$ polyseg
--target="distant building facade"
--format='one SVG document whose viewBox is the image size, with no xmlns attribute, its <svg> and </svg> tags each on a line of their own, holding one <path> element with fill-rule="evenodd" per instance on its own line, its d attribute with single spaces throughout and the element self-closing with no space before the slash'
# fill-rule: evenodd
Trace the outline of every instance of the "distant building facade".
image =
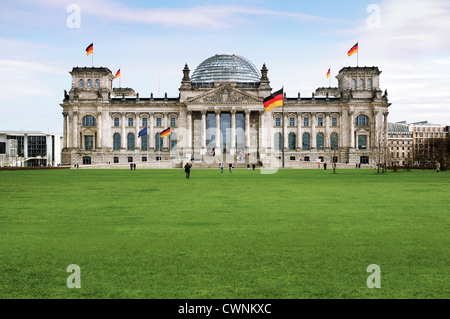
<svg viewBox="0 0 450 319">
<path fill-rule="evenodd" d="M 62 137 L 58 135 L 54 134 L 30 131 L 0 131 L 0 166 L 27 167 L 52 166 L 57 166 L 61 164 L 61 153 L 62 149 L 61 145 Z"/>
<path fill-rule="evenodd" d="M 389 165 L 397 165 L 404 166 L 413 164 L 414 156 L 414 143 L 413 132 L 409 131 L 409 126 L 404 122 L 399 122 L 395 123 L 388 123 L 388 137 L 389 159 Z"/>
<path fill-rule="evenodd" d="M 197 67 L 191 76 L 189 67 L 185 64 L 178 97 L 143 97 L 130 88 L 113 88 L 113 73 L 106 67 L 74 67 L 70 73 L 72 77 L 72 86 L 61 104 L 63 117 L 63 140 L 62 163 L 68 165 L 81 165 L 115 163 L 169 161 L 180 167 L 187 161 L 194 161 L 198 166 L 215 167 L 221 162 L 240 164 L 254 163 L 267 166 L 282 160 L 283 150 L 285 167 L 300 167 L 305 163 L 319 159 L 325 162 L 375 164 L 380 148 L 387 149 L 388 131 L 387 117 L 389 105 L 387 92 L 382 92 L 379 85 L 380 70 L 376 67 L 343 67 L 337 76 L 339 87 L 319 88 L 309 97 L 284 97 L 284 116 L 281 106 L 265 113 L 262 100 L 272 93 L 266 65 L 259 71 L 250 61 L 237 55 L 223 54 L 209 57 Z M 159 133 L 168 127 L 172 130 L 170 136 L 161 138 Z M 147 134 L 139 137 L 139 132 L 147 127 Z"/>
<path fill-rule="evenodd" d="M 445 126 L 438 124 L 427 123 L 429 121 L 421 121 L 419 122 L 414 122 L 409 124 L 409 130 L 412 132 L 414 140 L 414 161 L 417 163 L 421 163 L 429 161 L 435 156 L 432 153 L 432 145 L 434 140 L 447 138 L 449 133 L 449 126 Z"/>
</svg>

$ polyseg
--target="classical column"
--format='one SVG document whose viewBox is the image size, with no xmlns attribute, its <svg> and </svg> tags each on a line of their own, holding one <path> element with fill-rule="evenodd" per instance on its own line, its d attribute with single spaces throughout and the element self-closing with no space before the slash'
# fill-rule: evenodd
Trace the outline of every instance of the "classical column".
<svg viewBox="0 0 450 319">
<path fill-rule="evenodd" d="M 236 113 L 235 109 L 230 111 L 231 115 L 231 134 L 230 138 L 231 142 L 230 155 L 233 156 L 235 155 L 236 151 L 236 115 L 235 117 Z"/>
<path fill-rule="evenodd" d="M 126 115 L 124 111 L 122 114 L 122 119 L 121 121 L 122 127 L 121 140 L 122 138 L 121 147 L 123 149 L 127 149 L 127 145 L 126 130 Z"/>
<path fill-rule="evenodd" d="M 324 139 L 324 149 L 326 150 L 330 148 L 330 144 L 329 127 L 329 115 L 330 114 L 326 113 L 324 115 L 325 134 Z"/>
<path fill-rule="evenodd" d="M 316 115 L 317 114 L 313 113 L 311 115 L 311 146 L 310 144 L 311 149 L 316 149 L 316 129 L 315 131 L 316 123 Z"/>
<path fill-rule="evenodd" d="M 265 111 L 260 111 L 259 114 L 259 133 L 258 131 L 259 137 L 259 151 L 260 155 L 264 153 L 265 153 L 265 148 L 266 144 L 265 137 L 266 137 L 265 130 L 265 123 L 264 119 Z"/>
<path fill-rule="evenodd" d="M 355 148 L 355 142 L 354 125 L 354 120 L 353 116 L 354 112 L 352 111 L 348 111 L 349 115 L 348 118 L 350 122 L 350 148 Z"/>
<path fill-rule="evenodd" d="M 187 111 L 187 147 L 189 152 L 192 152 L 192 111 Z"/>
<path fill-rule="evenodd" d="M 296 138 L 297 145 L 297 149 L 300 150 L 302 149 L 302 129 L 301 131 L 302 123 L 302 114 L 303 113 L 299 112 L 297 114 L 297 140 Z"/>
<path fill-rule="evenodd" d="M 149 125 L 148 140 L 149 150 L 152 149 L 154 149 L 155 145 L 154 146 L 155 141 L 154 130 L 154 114 L 155 113 L 151 112 L 149 114 Z"/>
<path fill-rule="evenodd" d="M 28 135 L 26 134 L 24 134 L 24 158 L 26 159 L 28 156 Z"/>
<path fill-rule="evenodd" d="M 221 144 L 221 140 L 222 136 L 220 126 L 220 120 L 221 112 L 220 110 L 216 110 L 215 113 L 216 126 L 215 127 L 215 152 L 216 156 L 221 155 L 222 153 Z"/>
<path fill-rule="evenodd" d="M 75 111 L 73 113 L 73 124 L 72 122 L 73 130 L 73 136 L 72 141 L 73 139 L 73 144 L 69 145 L 72 147 L 78 149 L 80 148 L 80 144 L 78 141 L 78 113 L 79 112 Z"/>
<path fill-rule="evenodd" d="M 245 137 L 245 152 L 248 153 L 249 153 L 250 143 L 250 110 L 245 110 L 245 133 L 244 131 Z"/>
<path fill-rule="evenodd" d="M 96 149 L 99 149 L 103 147 L 102 134 L 102 112 L 100 111 L 101 112 L 97 112 L 97 122 L 98 126 L 97 133 L 97 138 L 98 140 L 96 142 Z"/>
<path fill-rule="evenodd" d="M 201 153 L 199 153 L 203 156 L 206 155 L 206 110 L 202 110 L 201 113 Z"/>
<path fill-rule="evenodd" d="M 68 116 L 67 112 L 63 112 L 63 144 L 63 148 L 67 148 L 67 142 L 68 138 L 67 133 L 67 126 Z"/>
<path fill-rule="evenodd" d="M 285 111 L 283 121 L 283 127 L 284 131 L 283 136 L 283 145 L 285 152 L 288 148 L 288 132 L 287 127 L 288 123 L 288 115 Z"/>
</svg>

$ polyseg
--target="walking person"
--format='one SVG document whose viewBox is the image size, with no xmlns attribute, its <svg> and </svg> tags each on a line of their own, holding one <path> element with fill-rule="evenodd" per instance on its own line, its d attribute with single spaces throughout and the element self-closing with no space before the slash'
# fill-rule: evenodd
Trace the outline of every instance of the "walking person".
<svg viewBox="0 0 450 319">
<path fill-rule="evenodd" d="M 230 162 L 229 167 L 229 172 L 232 173 L 232 165 Z"/>
<path fill-rule="evenodd" d="M 221 172 L 222 173 L 223 173 L 224 165 L 224 164 L 222 161 L 219 165 Z"/>
<path fill-rule="evenodd" d="M 188 163 L 186 163 L 186 165 L 184 167 L 186 174 L 186 179 L 189 179 L 190 177 L 190 170 L 192 166 L 193 165 L 191 165 Z"/>
<path fill-rule="evenodd" d="M 252 164 L 252 169 L 255 170 L 256 165 L 254 164 Z"/>
<path fill-rule="evenodd" d="M 436 171 L 439 172 L 440 170 L 440 164 L 441 163 L 437 162 L 436 167 Z"/>
</svg>

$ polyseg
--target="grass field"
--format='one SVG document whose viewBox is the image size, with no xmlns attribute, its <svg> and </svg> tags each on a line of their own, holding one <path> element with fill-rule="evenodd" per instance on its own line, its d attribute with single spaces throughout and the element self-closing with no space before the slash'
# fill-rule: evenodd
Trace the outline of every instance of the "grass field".
<svg viewBox="0 0 450 319">
<path fill-rule="evenodd" d="M 190 180 L 185 180 L 184 170 L 79 170 L 0 171 L 0 298 L 182 298 L 230 299 L 327 298 L 450 298 L 449 202 L 450 172 L 418 171 L 377 174 L 375 170 L 340 170 L 334 175 L 331 170 L 281 170 L 272 175 L 262 175 L 258 171 L 236 170 L 220 174 L 219 170 L 192 170 Z M 81 270 L 81 289 L 68 289 L 66 282 L 69 274 L 66 269 L 69 264 L 78 264 Z M 381 288 L 368 289 L 366 282 L 369 264 L 378 264 L 381 270 Z"/>
</svg>

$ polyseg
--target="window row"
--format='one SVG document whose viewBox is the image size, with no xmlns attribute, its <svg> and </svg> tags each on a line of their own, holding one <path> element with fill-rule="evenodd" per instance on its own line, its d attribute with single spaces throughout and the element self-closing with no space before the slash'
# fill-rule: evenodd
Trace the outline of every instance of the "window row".
<svg viewBox="0 0 450 319">
<path fill-rule="evenodd" d="M 360 78 L 358 82 L 358 87 L 362 88 L 366 87 L 367 88 L 371 88 L 372 86 L 372 79 L 370 78 L 368 78 L 365 82 L 363 78 Z M 356 88 L 357 79 L 356 78 L 352 78 L 351 82 L 351 86 L 354 88 Z"/>
<path fill-rule="evenodd" d="M 318 116 L 316 125 L 320 127 L 324 127 L 324 119 L 323 117 L 319 117 Z M 338 121 L 337 117 L 332 117 L 331 120 L 331 126 L 333 127 L 337 127 L 338 125 Z M 308 117 L 304 117 L 303 120 L 303 126 L 308 127 L 310 126 L 310 118 Z M 282 120 L 281 117 L 276 117 L 275 120 L 275 126 L 277 127 L 281 127 Z M 292 127 L 296 126 L 295 119 L 294 117 L 290 117 L 289 120 L 288 124 L 291 128 Z"/>
<path fill-rule="evenodd" d="M 127 146 L 126 144 L 126 149 L 130 151 L 135 151 L 135 142 L 136 138 L 134 133 L 129 133 L 126 140 Z M 113 150 L 120 150 L 122 146 L 121 143 L 122 143 L 121 136 L 118 132 L 113 135 Z M 157 133 L 154 138 L 155 138 L 155 145 L 154 149 L 157 151 L 163 151 L 163 137 L 160 136 L 160 133 Z M 140 137 L 141 141 L 141 151 L 145 151 L 149 150 L 148 135 L 144 135 Z M 176 133 L 170 133 L 170 150 L 177 150 L 177 137 Z"/>
<path fill-rule="evenodd" d="M 96 125 L 96 118 L 91 115 L 87 115 L 82 118 L 82 126 L 85 127 L 95 127 Z M 134 118 L 131 117 L 127 119 L 128 128 L 129 127 L 133 127 L 135 123 Z M 176 118 L 171 116 L 170 121 L 170 127 L 176 127 Z M 148 127 L 148 118 L 142 118 L 141 125 L 143 127 Z M 120 118 L 116 117 L 115 119 L 114 117 L 114 127 L 119 127 L 120 125 Z M 156 127 L 162 127 L 162 118 L 156 118 Z"/>
<path fill-rule="evenodd" d="M 311 150 L 311 135 L 308 133 L 302 133 L 302 150 Z M 316 136 L 316 150 L 325 150 L 325 138 L 323 133 L 318 133 Z M 288 150 L 295 150 L 297 142 L 296 140 L 297 138 L 295 133 L 290 133 L 288 136 L 288 144 L 287 146 Z M 334 132 L 330 136 L 330 150 L 338 150 L 338 134 Z M 277 151 L 281 151 L 281 146 L 282 142 L 280 133 L 275 133 L 274 140 L 274 149 Z"/>
<path fill-rule="evenodd" d="M 79 84 L 80 87 L 84 87 L 85 85 L 85 81 L 84 79 L 80 79 Z M 93 83 L 91 79 L 88 79 L 87 82 L 87 87 L 92 87 Z M 100 85 L 100 80 L 98 79 L 96 79 L 94 83 L 95 83 L 95 87 L 99 87 Z"/>
<path fill-rule="evenodd" d="M 162 121 L 163 119 L 157 116 L 155 126 L 158 127 L 162 127 L 163 125 Z M 128 128 L 134 126 L 134 118 L 131 117 L 127 119 Z M 176 127 L 176 118 L 174 117 L 172 117 L 169 119 L 170 123 L 170 127 Z M 143 127 L 148 127 L 148 118 L 142 118 L 141 125 Z M 114 120 L 114 127 L 119 127 L 120 125 L 120 119 L 119 117 L 115 117 Z"/>
</svg>

